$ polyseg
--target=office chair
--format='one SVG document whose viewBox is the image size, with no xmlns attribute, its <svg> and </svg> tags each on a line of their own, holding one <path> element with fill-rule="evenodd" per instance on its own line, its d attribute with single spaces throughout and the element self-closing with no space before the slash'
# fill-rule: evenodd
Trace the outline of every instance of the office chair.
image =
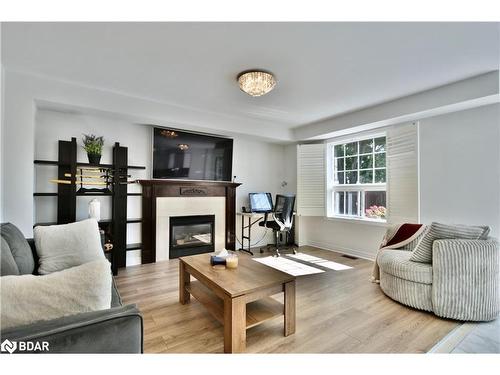
<svg viewBox="0 0 500 375">
<path fill-rule="evenodd" d="M 283 195 L 277 193 L 276 197 L 274 209 L 272 213 L 272 220 L 268 220 L 268 213 L 265 214 L 263 221 L 259 223 L 259 226 L 270 228 L 273 230 L 275 241 L 274 245 L 275 249 L 275 256 L 280 257 L 279 238 L 281 233 L 285 233 L 287 244 L 288 242 L 288 237 L 291 231 L 294 217 L 293 212 L 294 214 L 295 194 L 289 194 Z M 294 255 L 296 252 L 295 247 L 293 249 Z M 268 249 L 273 245 L 268 245 L 267 248 Z M 263 253 L 262 247 L 259 252 Z"/>
</svg>

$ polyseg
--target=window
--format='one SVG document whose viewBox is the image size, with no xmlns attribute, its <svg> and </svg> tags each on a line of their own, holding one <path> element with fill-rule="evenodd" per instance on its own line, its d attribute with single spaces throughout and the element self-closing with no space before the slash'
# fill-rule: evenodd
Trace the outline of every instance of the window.
<svg viewBox="0 0 500 375">
<path fill-rule="evenodd" d="M 334 217 L 342 217 L 372 220 L 385 221 L 386 215 L 386 135 L 354 140 L 343 143 L 329 143 L 328 156 L 329 180 L 328 215 Z"/>
</svg>

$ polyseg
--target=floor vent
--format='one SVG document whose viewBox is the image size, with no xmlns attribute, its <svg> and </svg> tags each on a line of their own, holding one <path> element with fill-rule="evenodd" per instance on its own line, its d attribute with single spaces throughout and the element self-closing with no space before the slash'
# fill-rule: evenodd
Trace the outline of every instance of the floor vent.
<svg viewBox="0 0 500 375">
<path fill-rule="evenodd" d="M 360 258 L 354 256 L 343 254 L 342 257 L 343 257 L 355 260 Z"/>
</svg>

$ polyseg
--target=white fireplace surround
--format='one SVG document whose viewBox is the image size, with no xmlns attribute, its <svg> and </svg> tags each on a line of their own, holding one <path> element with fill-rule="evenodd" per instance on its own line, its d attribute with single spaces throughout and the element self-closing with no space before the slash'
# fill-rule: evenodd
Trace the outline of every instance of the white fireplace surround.
<svg viewBox="0 0 500 375">
<path fill-rule="evenodd" d="M 158 197 L 156 203 L 156 261 L 169 260 L 169 233 L 170 217 L 175 216 L 206 215 L 215 215 L 215 239 L 214 246 L 216 251 L 224 250 L 225 242 L 225 197 Z"/>
</svg>

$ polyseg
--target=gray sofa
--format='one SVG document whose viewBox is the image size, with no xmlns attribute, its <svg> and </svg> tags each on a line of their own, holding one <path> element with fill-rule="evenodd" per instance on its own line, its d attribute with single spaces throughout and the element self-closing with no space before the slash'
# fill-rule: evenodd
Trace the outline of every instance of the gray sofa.
<svg viewBox="0 0 500 375">
<path fill-rule="evenodd" d="M 380 271 L 380 286 L 383 292 L 392 299 L 414 308 L 432 312 L 441 317 L 465 321 L 487 321 L 495 319 L 500 314 L 500 251 L 498 242 L 491 238 L 485 240 L 469 240 L 455 239 L 437 240 L 433 242 L 431 264 L 416 262 L 410 260 L 412 252 L 419 240 L 414 241 L 404 248 L 395 250 L 391 249 L 383 250 L 378 256 L 377 261 Z"/>
<path fill-rule="evenodd" d="M 45 341 L 49 343 L 49 353 L 143 353 L 143 322 L 141 314 L 135 305 L 123 305 L 114 281 L 111 290 L 112 300 L 110 309 L 79 314 L 19 327 L 6 329 L 0 332 L 0 341 L 7 339 L 11 341 Z M 0 276 L 35 273 L 38 268 L 36 250 L 33 240 L 26 240 L 17 227 L 10 223 L 1 224 L 0 230 L 2 243 L 1 250 L 1 271 Z"/>
</svg>

